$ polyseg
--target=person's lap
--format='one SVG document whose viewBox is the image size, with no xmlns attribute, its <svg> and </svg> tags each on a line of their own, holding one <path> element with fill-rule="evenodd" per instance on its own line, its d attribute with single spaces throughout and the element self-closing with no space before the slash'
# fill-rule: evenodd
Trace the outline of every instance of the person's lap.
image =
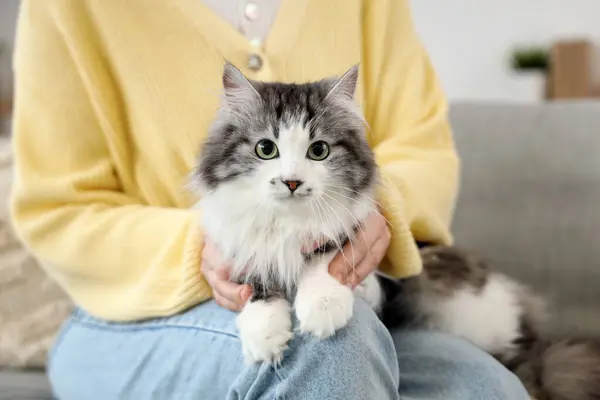
<svg viewBox="0 0 600 400">
<path fill-rule="evenodd" d="M 114 324 L 97 320 L 78 310 L 64 327 L 50 356 L 49 375 L 59 400 L 82 399 L 271 399 L 278 398 L 311 400 L 316 399 L 474 399 L 527 399 L 526 393 L 515 377 L 488 355 L 466 342 L 448 335 L 433 332 L 399 330 L 390 335 L 366 304 L 359 300 L 356 304 L 352 321 L 329 340 L 319 340 L 297 332 L 280 366 L 257 365 L 245 366 L 235 326 L 235 314 L 219 307 L 213 302 L 207 302 L 179 315 L 133 324 Z"/>
</svg>

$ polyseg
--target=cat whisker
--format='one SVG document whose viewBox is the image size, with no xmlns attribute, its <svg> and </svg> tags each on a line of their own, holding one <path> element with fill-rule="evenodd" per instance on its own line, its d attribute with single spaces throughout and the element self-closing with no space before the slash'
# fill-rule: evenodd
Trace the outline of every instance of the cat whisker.
<svg viewBox="0 0 600 400">
<path fill-rule="evenodd" d="M 325 218 L 325 223 L 326 221 L 330 231 L 330 232 L 331 233 L 326 236 L 330 237 L 336 246 L 336 247 L 341 253 L 342 249 L 342 246 L 336 234 L 328 214 L 319 202 L 319 200 L 328 205 L 321 196 L 319 196 L 316 203 L 320 208 Z M 348 261 L 343 253 L 342 254 L 342 255 L 347 263 Z"/>
<path fill-rule="evenodd" d="M 339 215 L 332 206 L 325 201 L 324 202 L 330 209 L 335 215 L 338 219 L 348 238 L 348 243 L 349 243 L 352 250 L 352 258 L 353 258 L 351 266 L 354 269 L 356 262 L 355 256 L 355 252 L 352 241 L 352 236 L 346 227 Z M 348 261 L 344 254 L 343 250 L 340 247 L 340 250 L 346 262 L 348 263 Z"/>
<path fill-rule="evenodd" d="M 340 186 L 333 185 L 329 184 L 328 186 L 348 190 L 349 192 L 353 192 L 360 195 L 366 199 L 372 202 L 380 207 L 380 208 L 385 209 L 381 204 L 366 196 L 359 192 L 351 190 L 351 189 Z M 366 204 L 356 199 L 338 192 L 333 191 L 325 189 L 323 190 L 328 192 L 337 194 L 343 197 L 362 205 Z M 392 228 L 394 227 L 391 221 L 390 221 L 380 212 L 376 210 L 372 211 L 384 219 L 388 225 Z"/>
<path fill-rule="evenodd" d="M 350 210 L 339 201 L 332 196 L 326 193 L 328 192 L 333 193 L 335 193 L 326 189 L 325 189 L 323 194 L 328 197 L 330 198 L 341 206 L 351 217 L 355 222 L 357 227 L 360 231 L 363 237 L 365 244 L 368 244 L 367 240 L 366 235 L 362 227 L 362 225 L 353 214 Z M 370 247 L 368 247 L 368 252 L 370 258 L 371 256 L 371 251 Z"/>
<path fill-rule="evenodd" d="M 315 202 L 315 208 L 317 211 L 320 222 L 324 224 L 324 220 L 314 199 L 310 199 L 309 203 L 311 207 L 311 214 L 313 210 L 313 202 Z M 320 252 L 319 255 L 321 263 L 323 262 L 324 257 L 324 253 Z"/>
<path fill-rule="evenodd" d="M 353 201 L 358 204 L 367 207 L 370 205 L 365 201 L 361 201 L 359 200 L 346 195 L 334 190 L 324 188 L 323 190 L 324 192 L 339 196 L 347 199 Z"/>
<path fill-rule="evenodd" d="M 349 196 L 334 190 L 326 189 L 326 188 L 322 191 L 329 193 L 337 195 L 352 201 L 360 205 L 367 206 L 371 205 L 369 204 L 368 204 L 364 201 L 360 201 L 360 200 Z M 379 204 L 372 199 L 366 196 L 362 196 L 370 203 L 377 205 Z M 375 210 L 372 211 L 383 217 L 384 216 L 375 209 Z M 391 222 L 386 220 L 387 221 L 391 226 Z M 330 186 L 334 187 L 332 186 L 334 185 L 329 185 Z"/>
<path fill-rule="evenodd" d="M 327 213 L 322 206 L 318 200 L 322 200 L 321 196 L 317 199 L 315 199 L 315 203 L 320 211 L 320 216 L 322 211 L 323 218 L 322 221 L 327 224 L 328 229 L 329 227 L 329 231 L 330 232 L 326 233 L 326 237 L 332 238 L 332 240 L 338 250 L 341 250 L 341 245 L 338 240 L 336 234 L 335 236 L 334 231 L 333 229 Z M 325 257 L 325 254 L 321 254 L 321 261 L 322 263 Z"/>
<path fill-rule="evenodd" d="M 357 191 L 345 186 L 341 186 L 329 183 L 328 182 L 327 186 L 344 190 L 349 192 L 354 193 L 377 205 L 382 208 L 385 208 L 382 204 L 378 202 L 374 199 L 358 191 Z"/>
<path fill-rule="evenodd" d="M 251 220 L 250 224 L 253 224 L 257 216 L 260 209 L 260 207 L 256 207 L 255 213 L 254 214 Z"/>
<path fill-rule="evenodd" d="M 320 211 L 320 216 L 322 211 L 322 221 L 327 224 L 327 228 L 330 230 L 326 234 L 327 237 L 332 238 L 332 239 L 336 245 L 336 247 L 339 247 L 339 243 L 338 245 L 336 237 L 334 234 L 334 231 L 332 227 L 331 223 L 326 212 L 320 203 L 321 202 L 318 201 L 323 199 L 319 197 L 319 198 L 315 199 L 315 203 Z"/>
</svg>

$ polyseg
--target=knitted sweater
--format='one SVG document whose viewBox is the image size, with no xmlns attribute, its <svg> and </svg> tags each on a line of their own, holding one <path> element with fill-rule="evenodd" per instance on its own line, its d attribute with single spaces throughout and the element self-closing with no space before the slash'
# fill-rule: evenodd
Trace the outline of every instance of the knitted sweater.
<svg viewBox="0 0 600 400">
<path fill-rule="evenodd" d="M 284 0 L 267 38 L 258 48 L 198 0 L 23 0 L 19 21 L 15 57 L 16 105 L 14 120 L 15 182 L 11 201 L 12 219 L 21 238 L 77 304 L 94 315 L 111 320 L 132 320 L 172 314 L 210 298 L 211 292 L 200 272 L 202 233 L 198 227 L 198 210 L 190 209 L 195 200 L 185 189 L 186 180 L 218 107 L 224 58 L 238 66 L 252 80 L 304 82 L 339 74 L 358 61 L 361 66 L 357 96 L 369 126 L 368 137 L 381 170 L 382 182 L 378 200 L 392 228 L 392 239 L 382 270 L 397 277 L 419 273 L 421 266 L 415 240 L 437 243 L 450 242 L 449 227 L 457 186 L 458 163 L 447 119 L 447 106 L 432 67 L 414 31 L 406 0 L 346 0 L 342 1 Z"/>
</svg>

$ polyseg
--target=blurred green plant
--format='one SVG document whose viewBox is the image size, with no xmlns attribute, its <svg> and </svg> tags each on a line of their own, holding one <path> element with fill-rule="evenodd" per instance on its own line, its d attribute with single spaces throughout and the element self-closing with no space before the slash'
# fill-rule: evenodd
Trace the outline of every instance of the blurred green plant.
<svg viewBox="0 0 600 400">
<path fill-rule="evenodd" d="M 531 71 L 533 70 L 547 72 L 549 68 L 550 60 L 549 51 L 544 48 L 525 48 L 523 49 L 518 49 L 513 52 L 511 59 L 512 68 L 518 71 Z"/>
</svg>

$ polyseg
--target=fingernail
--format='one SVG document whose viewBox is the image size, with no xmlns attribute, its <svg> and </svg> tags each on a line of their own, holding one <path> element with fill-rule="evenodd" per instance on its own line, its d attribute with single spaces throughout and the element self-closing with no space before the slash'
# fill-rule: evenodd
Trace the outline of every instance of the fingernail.
<svg viewBox="0 0 600 400">
<path fill-rule="evenodd" d="M 249 289 L 245 287 L 240 290 L 240 296 L 242 300 L 242 301 L 246 302 L 250 296 L 248 292 L 249 292 Z"/>
<path fill-rule="evenodd" d="M 353 274 L 350 278 L 349 280 L 350 286 L 351 284 L 354 288 L 357 284 L 357 280 L 358 282 L 357 276 Z"/>
<path fill-rule="evenodd" d="M 320 242 L 316 241 L 314 241 L 311 246 L 303 246 L 301 250 L 302 253 L 310 253 L 316 250 L 321 246 Z"/>
</svg>

